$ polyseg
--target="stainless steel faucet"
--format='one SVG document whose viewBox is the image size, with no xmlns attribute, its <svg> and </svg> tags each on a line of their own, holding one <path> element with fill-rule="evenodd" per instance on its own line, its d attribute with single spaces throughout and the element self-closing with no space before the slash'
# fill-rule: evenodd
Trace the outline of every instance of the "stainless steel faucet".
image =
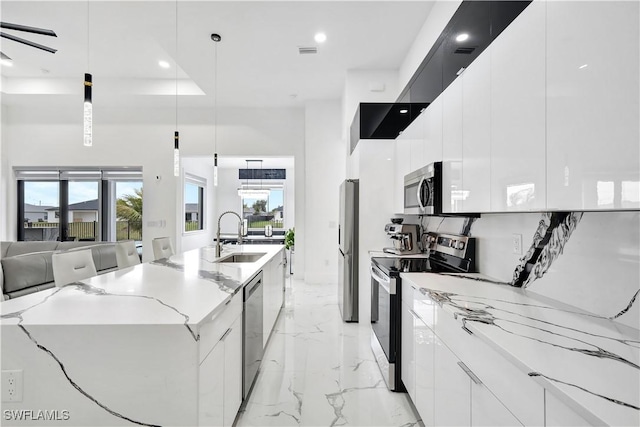
<svg viewBox="0 0 640 427">
<path fill-rule="evenodd" d="M 220 257 L 221 253 L 220 233 L 221 231 L 221 221 L 222 217 L 226 214 L 233 214 L 237 216 L 239 220 L 238 227 L 238 232 L 237 243 L 242 245 L 242 227 L 243 223 L 242 219 L 239 214 L 233 211 L 225 211 L 219 216 L 218 221 L 217 227 L 216 244 L 216 257 Z"/>
</svg>

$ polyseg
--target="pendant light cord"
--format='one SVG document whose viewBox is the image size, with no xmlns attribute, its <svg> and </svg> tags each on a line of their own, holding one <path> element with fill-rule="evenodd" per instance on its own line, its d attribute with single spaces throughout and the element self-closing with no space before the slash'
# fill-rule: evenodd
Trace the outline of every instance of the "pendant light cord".
<svg viewBox="0 0 640 427">
<path fill-rule="evenodd" d="M 217 90 L 217 80 L 218 74 L 217 45 L 219 43 L 214 41 L 214 62 L 215 60 L 214 67 L 215 72 L 214 75 L 214 153 L 218 154 L 217 153 Z"/>
<path fill-rule="evenodd" d="M 90 0 L 87 0 L 87 73 L 90 73 Z"/>
<path fill-rule="evenodd" d="M 177 132 L 178 126 L 178 0 L 176 0 L 175 5 L 175 57 L 174 61 L 175 73 L 175 126 Z"/>
</svg>

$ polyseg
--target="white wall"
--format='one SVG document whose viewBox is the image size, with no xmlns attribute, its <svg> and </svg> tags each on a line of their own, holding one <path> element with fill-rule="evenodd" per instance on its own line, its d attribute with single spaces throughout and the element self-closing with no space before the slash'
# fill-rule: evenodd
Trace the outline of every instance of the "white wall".
<svg viewBox="0 0 640 427">
<path fill-rule="evenodd" d="M 306 238 L 309 243 L 305 255 L 305 280 L 309 283 L 337 283 L 338 259 L 337 245 L 339 196 L 339 185 L 345 178 L 345 160 L 340 129 L 342 119 L 341 104 L 337 101 L 316 101 L 307 103 L 305 111 L 305 166 L 304 170 L 307 196 L 304 203 L 305 229 Z"/>
<path fill-rule="evenodd" d="M 144 191 L 143 242 L 145 248 L 151 248 L 151 239 L 169 235 L 179 248 L 184 242 L 187 248 L 197 243 L 190 238 L 182 243 L 182 213 L 175 207 L 181 205 L 182 180 L 173 176 L 173 133 L 175 129 L 175 111 L 171 109 L 107 109 L 94 105 L 94 146 L 90 148 L 82 147 L 81 103 L 79 108 L 58 108 L 50 102 L 37 106 L 28 104 L 38 100 L 24 99 L 19 106 L 3 106 L 2 141 L 2 171 L 0 202 L 2 209 L 0 240 L 16 240 L 16 188 L 12 170 L 13 166 L 142 166 Z M 302 109 L 289 109 L 227 108 L 219 111 L 218 151 L 219 155 L 295 155 L 304 141 L 304 114 Z M 212 109 L 180 111 L 181 157 L 210 156 L 213 152 Z M 152 250 L 144 250 L 144 260 L 152 259 Z"/>
<path fill-rule="evenodd" d="M 178 223 L 180 230 L 175 248 L 176 252 L 181 252 L 212 244 L 212 240 L 215 233 L 215 195 L 213 183 L 213 170 L 211 158 L 203 157 L 182 157 L 181 166 L 181 175 L 182 181 L 180 186 L 176 188 L 176 200 L 181 201 L 176 206 L 176 217 L 179 219 Z M 206 190 L 204 196 L 204 230 L 184 232 L 184 189 L 185 183 L 184 179 L 187 174 L 201 178 L 206 179 Z"/>
</svg>

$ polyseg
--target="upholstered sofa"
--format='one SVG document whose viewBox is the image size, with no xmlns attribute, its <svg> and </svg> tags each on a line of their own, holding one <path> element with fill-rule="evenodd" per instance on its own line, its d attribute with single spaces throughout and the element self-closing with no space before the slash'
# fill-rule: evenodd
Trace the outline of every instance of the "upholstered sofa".
<svg viewBox="0 0 640 427">
<path fill-rule="evenodd" d="M 52 256 L 54 252 L 68 250 L 83 247 L 91 248 L 96 270 L 100 274 L 117 269 L 117 265 L 115 253 L 115 244 L 108 242 L 65 242 L 47 241 L 31 242 L 0 242 L 0 286 L 4 299 L 10 299 L 53 287 L 54 283 L 52 264 Z"/>
</svg>

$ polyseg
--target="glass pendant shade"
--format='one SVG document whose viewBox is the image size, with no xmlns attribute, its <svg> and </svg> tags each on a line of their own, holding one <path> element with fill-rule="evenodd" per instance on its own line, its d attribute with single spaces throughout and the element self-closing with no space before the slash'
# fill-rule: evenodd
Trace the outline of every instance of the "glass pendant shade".
<svg viewBox="0 0 640 427">
<path fill-rule="evenodd" d="M 214 155 L 214 173 L 213 180 L 214 186 L 218 186 L 218 156 L 216 152 Z"/>
<path fill-rule="evenodd" d="M 88 73 L 85 73 L 84 84 L 84 102 L 83 123 L 84 145 L 89 147 L 92 146 L 92 75 Z"/>
<path fill-rule="evenodd" d="M 177 177 L 180 175 L 180 170 L 179 149 L 179 132 L 175 130 L 174 139 L 174 176 Z"/>
</svg>

